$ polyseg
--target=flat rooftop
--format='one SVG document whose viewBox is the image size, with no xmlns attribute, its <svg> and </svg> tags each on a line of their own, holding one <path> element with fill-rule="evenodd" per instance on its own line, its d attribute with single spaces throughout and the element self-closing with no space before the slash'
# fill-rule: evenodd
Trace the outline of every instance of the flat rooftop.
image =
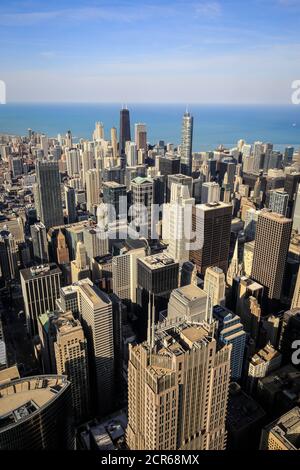
<svg viewBox="0 0 300 470">
<path fill-rule="evenodd" d="M 207 294 L 206 292 L 195 285 L 194 284 L 190 284 L 176 289 L 172 292 L 175 294 L 189 301 L 192 301 L 201 298 L 207 298 Z"/>
<path fill-rule="evenodd" d="M 174 259 L 167 254 L 165 253 L 159 253 L 157 254 L 151 255 L 141 259 L 141 261 L 151 269 L 153 270 L 171 265 L 177 264 Z"/>
<path fill-rule="evenodd" d="M 18 422 L 25 420 L 32 415 L 55 399 L 58 394 L 70 384 L 65 376 L 49 375 L 47 376 L 39 376 L 15 380 L 0 385 L 0 431 L 14 425 Z"/>
<path fill-rule="evenodd" d="M 51 264 L 47 264 L 24 269 L 20 271 L 20 273 L 24 280 L 27 281 L 34 279 L 56 274 L 61 274 L 61 271 L 59 267 L 54 263 L 49 263 Z"/>
<path fill-rule="evenodd" d="M 101 307 L 106 306 L 111 303 L 111 301 L 108 295 L 95 286 L 93 284 L 92 286 L 88 284 L 84 284 L 80 286 L 80 290 L 87 296 L 89 300 L 94 306 L 95 307 Z"/>
</svg>

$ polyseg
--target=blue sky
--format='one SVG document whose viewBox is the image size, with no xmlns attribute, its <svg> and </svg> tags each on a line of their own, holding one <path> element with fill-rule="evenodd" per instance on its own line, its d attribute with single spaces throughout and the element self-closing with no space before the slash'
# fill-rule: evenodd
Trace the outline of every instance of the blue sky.
<svg viewBox="0 0 300 470">
<path fill-rule="evenodd" d="M 39 102 L 55 101 L 118 102 L 249 103 L 289 103 L 291 95 L 291 82 L 300 78 L 300 0 L 273 0 L 181 1 L 65 0 L 47 2 L 39 0 L 18 1 L 10 0 L 1 0 L 0 11 L 0 79 L 7 81 L 8 101 Z"/>
</svg>

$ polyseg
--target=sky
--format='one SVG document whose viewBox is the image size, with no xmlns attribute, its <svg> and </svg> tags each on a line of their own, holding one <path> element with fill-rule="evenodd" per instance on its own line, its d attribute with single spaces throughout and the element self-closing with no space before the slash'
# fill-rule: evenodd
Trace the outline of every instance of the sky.
<svg viewBox="0 0 300 470">
<path fill-rule="evenodd" d="M 188 0 L 184 1 L 154 0 L 52 0 L 48 2 L 41 0 L 0 0 L 0 79 L 6 82 L 8 102 L 54 102 L 183 103 L 278 104 L 291 102 L 291 83 L 300 78 L 300 0 Z"/>
</svg>

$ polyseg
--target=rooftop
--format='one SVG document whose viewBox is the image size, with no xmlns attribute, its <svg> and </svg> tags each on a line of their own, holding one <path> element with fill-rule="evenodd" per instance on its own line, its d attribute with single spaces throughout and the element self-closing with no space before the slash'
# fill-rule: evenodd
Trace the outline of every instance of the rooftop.
<svg viewBox="0 0 300 470">
<path fill-rule="evenodd" d="M 92 303 L 94 307 L 101 307 L 106 306 L 111 303 L 109 296 L 94 285 L 84 284 L 80 286 L 80 291 L 84 293 L 88 298 L 91 303 Z"/>
<path fill-rule="evenodd" d="M 21 275 L 25 281 L 28 281 L 35 278 L 57 274 L 61 274 L 61 270 L 60 269 L 55 263 L 50 263 L 52 264 L 47 264 L 33 267 L 20 270 Z"/>
<path fill-rule="evenodd" d="M 24 421 L 35 414 L 42 408 L 48 405 L 51 401 L 55 400 L 56 396 L 70 384 L 66 376 L 50 375 L 45 376 L 39 376 L 20 379 L 5 383 L 0 385 L 0 432 L 14 426 L 17 422 Z"/>
<path fill-rule="evenodd" d="M 171 265 L 177 264 L 174 259 L 167 254 L 165 253 L 157 253 L 159 254 L 151 255 L 141 259 L 142 262 L 146 265 L 152 270 L 160 268 Z"/>
</svg>

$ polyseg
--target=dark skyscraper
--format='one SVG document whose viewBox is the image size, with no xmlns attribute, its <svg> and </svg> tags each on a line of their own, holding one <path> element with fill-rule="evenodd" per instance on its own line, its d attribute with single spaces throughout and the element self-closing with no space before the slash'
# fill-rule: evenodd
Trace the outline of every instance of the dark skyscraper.
<svg viewBox="0 0 300 470">
<path fill-rule="evenodd" d="M 64 221 L 63 216 L 62 202 L 60 180 L 58 163 L 53 161 L 48 161 L 37 161 L 36 166 L 36 177 L 37 181 L 35 195 L 37 209 L 39 217 L 47 229 L 54 226 L 62 225 Z"/>
<path fill-rule="evenodd" d="M 131 141 L 130 121 L 130 117 L 129 110 L 127 109 L 122 109 L 120 112 L 120 123 L 119 152 L 121 157 L 124 156 L 125 152 L 125 147 L 126 141 Z"/>
</svg>

